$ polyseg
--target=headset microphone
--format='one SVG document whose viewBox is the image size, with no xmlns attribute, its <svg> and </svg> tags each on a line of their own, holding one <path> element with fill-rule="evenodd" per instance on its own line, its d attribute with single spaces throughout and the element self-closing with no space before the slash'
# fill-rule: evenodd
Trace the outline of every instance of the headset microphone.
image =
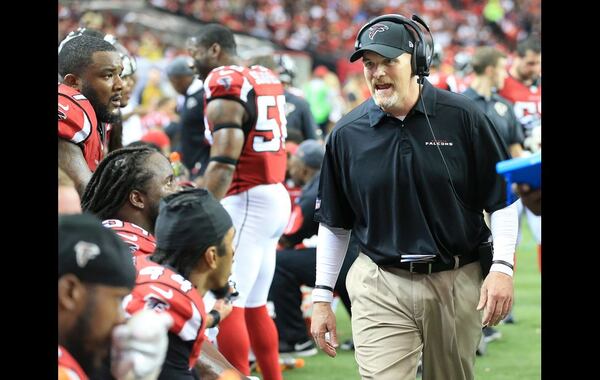
<svg viewBox="0 0 600 380">
<path fill-rule="evenodd" d="M 447 173 L 451 188 L 455 197 L 459 203 L 466 207 L 466 206 L 460 199 L 454 185 L 450 171 L 437 139 L 434 132 L 427 113 L 426 106 L 424 100 L 422 96 L 422 86 L 424 81 L 424 77 L 429 74 L 429 67 L 431 63 L 432 58 L 432 54 L 427 55 L 427 47 L 423 46 L 426 55 L 427 67 L 426 74 L 422 75 L 418 75 L 419 91 L 419 96 L 418 98 L 421 102 L 426 120 L 434 141 L 434 143 L 439 153 Z M 433 51 L 434 43 L 433 36 L 430 29 L 424 21 L 417 15 L 413 13 L 412 19 L 425 28 L 429 34 L 431 39 L 431 52 Z"/>
</svg>

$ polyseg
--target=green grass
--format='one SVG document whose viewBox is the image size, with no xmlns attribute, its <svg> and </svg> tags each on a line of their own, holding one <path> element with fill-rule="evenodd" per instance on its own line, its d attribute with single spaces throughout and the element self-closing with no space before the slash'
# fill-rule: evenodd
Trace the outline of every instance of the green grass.
<svg viewBox="0 0 600 380">
<path fill-rule="evenodd" d="M 516 303 L 512 311 L 517 323 L 510 325 L 500 325 L 496 328 L 502 333 L 502 338 L 489 344 L 486 355 L 476 359 L 476 379 L 489 380 L 536 380 L 541 378 L 541 279 L 537 263 L 537 250 L 535 242 L 525 221 L 522 231 L 523 236 L 517 252 L 517 271 L 515 277 L 515 295 Z M 337 358 L 331 358 L 320 351 L 317 356 L 306 358 L 305 367 L 284 372 L 284 379 L 289 380 L 360 380 L 353 352 L 338 351 Z M 336 311 L 339 343 L 351 337 L 350 320 L 341 302 Z"/>
</svg>

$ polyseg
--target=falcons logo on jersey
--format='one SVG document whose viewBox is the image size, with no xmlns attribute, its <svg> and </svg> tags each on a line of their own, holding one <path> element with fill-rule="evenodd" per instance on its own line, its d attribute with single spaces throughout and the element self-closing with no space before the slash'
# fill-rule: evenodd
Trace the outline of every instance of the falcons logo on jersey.
<svg viewBox="0 0 600 380">
<path fill-rule="evenodd" d="M 225 88 L 225 90 L 229 90 L 231 86 L 232 82 L 232 78 L 229 76 L 225 76 L 223 77 L 219 77 L 216 82 Z"/>
</svg>

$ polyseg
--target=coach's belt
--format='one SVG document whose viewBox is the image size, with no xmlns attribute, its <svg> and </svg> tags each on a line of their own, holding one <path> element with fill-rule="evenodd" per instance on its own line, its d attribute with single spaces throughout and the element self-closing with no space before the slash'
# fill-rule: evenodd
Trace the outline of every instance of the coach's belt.
<svg viewBox="0 0 600 380">
<path fill-rule="evenodd" d="M 447 264 L 439 258 L 433 261 L 425 262 L 410 262 L 398 263 L 390 265 L 386 265 L 386 267 L 391 267 L 403 269 L 409 271 L 410 273 L 429 274 L 458 268 L 476 261 L 480 258 L 476 255 L 470 255 L 466 256 L 462 255 L 453 256 L 454 261 Z"/>
</svg>

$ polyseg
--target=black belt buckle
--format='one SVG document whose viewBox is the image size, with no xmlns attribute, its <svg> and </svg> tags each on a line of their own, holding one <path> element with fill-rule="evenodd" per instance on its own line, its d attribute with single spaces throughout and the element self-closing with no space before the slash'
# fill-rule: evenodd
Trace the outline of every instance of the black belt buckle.
<svg viewBox="0 0 600 380">
<path fill-rule="evenodd" d="M 426 262 L 414 262 L 414 261 L 409 263 L 409 272 L 412 273 L 431 274 L 432 272 L 432 261 Z M 416 264 L 420 264 L 418 265 L 426 264 L 428 265 L 428 269 L 427 272 L 420 272 L 416 270 L 415 265 Z"/>
</svg>

